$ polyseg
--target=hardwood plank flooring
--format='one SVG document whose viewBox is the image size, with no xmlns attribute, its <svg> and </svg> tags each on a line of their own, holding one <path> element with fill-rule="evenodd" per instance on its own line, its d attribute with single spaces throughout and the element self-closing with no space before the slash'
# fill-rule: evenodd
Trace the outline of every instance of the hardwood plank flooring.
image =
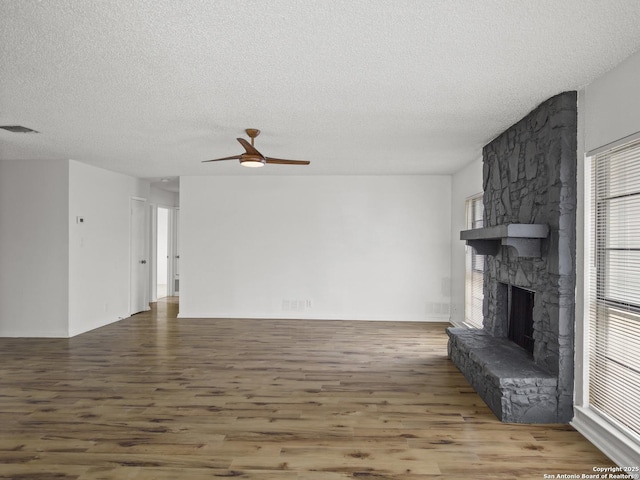
<svg viewBox="0 0 640 480">
<path fill-rule="evenodd" d="M 231 477 L 266 480 L 543 479 L 545 474 L 591 474 L 594 467 L 614 464 L 568 425 L 513 425 L 500 423 L 447 358 L 445 324 L 321 321 L 176 319 L 176 299 L 169 296 L 149 311 L 71 339 L 0 339 L 0 478 L 39 480 L 138 479 L 206 479 Z"/>
</svg>

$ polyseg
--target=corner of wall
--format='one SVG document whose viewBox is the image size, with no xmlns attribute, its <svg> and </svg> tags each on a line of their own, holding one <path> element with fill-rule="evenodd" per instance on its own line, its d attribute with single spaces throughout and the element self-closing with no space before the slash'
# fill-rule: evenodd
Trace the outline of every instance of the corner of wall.
<svg viewBox="0 0 640 480">
<path fill-rule="evenodd" d="M 130 197 L 148 197 L 150 188 L 149 182 L 133 177 L 77 162 L 72 162 L 69 175 L 69 205 L 67 211 L 69 222 L 69 335 L 76 335 L 117 321 L 129 315 L 130 252 Z M 78 222 L 77 217 L 82 217 L 85 222 Z"/>
</svg>

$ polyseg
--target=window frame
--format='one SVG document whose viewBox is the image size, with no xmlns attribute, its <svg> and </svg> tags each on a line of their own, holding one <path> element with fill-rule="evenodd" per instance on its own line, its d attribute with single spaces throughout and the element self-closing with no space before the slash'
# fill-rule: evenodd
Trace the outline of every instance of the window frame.
<svg viewBox="0 0 640 480">
<path fill-rule="evenodd" d="M 592 155 L 591 162 L 591 206 L 590 213 L 592 217 L 590 233 L 593 242 L 591 248 L 592 279 L 591 283 L 589 317 L 589 375 L 587 379 L 589 391 L 589 405 L 622 430 L 630 430 L 629 434 L 640 436 L 640 423 L 628 419 L 640 416 L 640 400 L 626 401 L 616 398 L 624 390 L 621 386 L 624 377 L 636 378 L 636 389 L 640 383 L 640 371 L 631 363 L 634 357 L 625 352 L 631 344 L 630 340 L 624 342 L 622 333 L 634 331 L 632 326 L 624 327 L 625 317 L 630 325 L 640 322 L 640 305 L 630 301 L 634 291 L 622 289 L 614 293 L 612 286 L 615 278 L 633 272 L 633 263 L 624 258 L 620 261 L 613 261 L 611 252 L 639 252 L 639 248 L 623 247 L 631 237 L 627 229 L 635 212 L 613 215 L 612 211 L 621 200 L 631 199 L 637 202 L 640 198 L 640 184 L 627 185 L 628 171 L 640 176 L 640 140 L 635 140 Z M 618 162 L 623 162 L 623 173 Z M 623 240 L 622 244 L 618 244 L 620 236 Z M 629 158 L 634 162 L 627 165 Z M 610 376 L 615 371 L 615 377 Z M 612 392 L 606 395 L 602 392 Z"/>
<path fill-rule="evenodd" d="M 570 423 L 572 426 L 620 466 L 636 466 L 640 464 L 640 436 L 604 415 L 590 404 L 590 340 L 591 336 L 590 313 L 591 306 L 595 299 L 592 293 L 595 264 L 595 227 L 592 214 L 593 204 L 593 162 L 596 155 L 640 139 L 640 131 L 589 151 L 583 149 L 584 143 L 579 140 L 578 170 L 577 241 L 577 258 L 583 260 L 577 262 L 576 320 L 576 344 L 574 416 Z"/>
<path fill-rule="evenodd" d="M 482 328 L 484 319 L 483 316 L 483 291 L 485 264 L 484 255 L 478 255 L 471 246 L 465 245 L 465 294 L 464 325 L 470 328 Z M 484 195 L 482 192 L 465 198 L 465 223 L 466 229 L 480 228 L 484 226 L 484 206 L 483 199 Z M 474 302 L 482 301 L 478 315 L 478 308 L 474 306 Z M 480 212 L 477 211 L 478 207 L 482 208 Z M 480 263 L 483 268 L 477 268 Z M 478 285 L 480 291 L 478 296 Z M 473 318 L 475 314 L 478 318 Z M 474 278 L 479 276 L 480 279 Z"/>
</svg>

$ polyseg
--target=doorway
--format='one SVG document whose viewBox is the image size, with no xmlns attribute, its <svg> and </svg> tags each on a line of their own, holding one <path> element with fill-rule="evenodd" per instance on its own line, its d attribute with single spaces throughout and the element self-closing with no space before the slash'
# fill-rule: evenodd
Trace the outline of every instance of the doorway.
<svg viewBox="0 0 640 480">
<path fill-rule="evenodd" d="M 157 241 L 156 252 L 156 295 L 158 299 L 163 298 L 169 295 L 170 276 L 169 271 L 169 259 L 170 255 L 169 248 L 170 233 L 169 228 L 169 217 L 170 212 L 169 208 L 157 207 L 156 234 Z"/>
<path fill-rule="evenodd" d="M 149 279 L 152 301 L 167 297 L 179 296 L 179 246 L 178 242 L 179 208 L 157 205 L 151 205 L 151 211 L 152 219 L 151 238 L 152 252 L 151 257 L 153 261 Z"/>
</svg>

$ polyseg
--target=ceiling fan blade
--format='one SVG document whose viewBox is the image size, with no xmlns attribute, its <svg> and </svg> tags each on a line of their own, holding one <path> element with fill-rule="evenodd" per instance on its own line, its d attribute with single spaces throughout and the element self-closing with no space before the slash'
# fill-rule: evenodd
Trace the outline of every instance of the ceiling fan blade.
<svg viewBox="0 0 640 480">
<path fill-rule="evenodd" d="M 241 155 L 234 155 L 236 156 L 232 156 L 208 160 L 203 161 L 203 163 L 210 162 L 227 160 L 236 159 L 240 159 L 241 157 Z"/>
<path fill-rule="evenodd" d="M 309 165 L 311 161 L 298 160 L 276 159 L 278 158 L 265 157 L 266 163 L 271 164 L 280 164 L 301 165 Z"/>
<path fill-rule="evenodd" d="M 243 138 L 236 138 L 239 142 L 245 149 L 248 154 L 257 155 L 260 157 L 265 158 L 259 151 Z"/>
</svg>

